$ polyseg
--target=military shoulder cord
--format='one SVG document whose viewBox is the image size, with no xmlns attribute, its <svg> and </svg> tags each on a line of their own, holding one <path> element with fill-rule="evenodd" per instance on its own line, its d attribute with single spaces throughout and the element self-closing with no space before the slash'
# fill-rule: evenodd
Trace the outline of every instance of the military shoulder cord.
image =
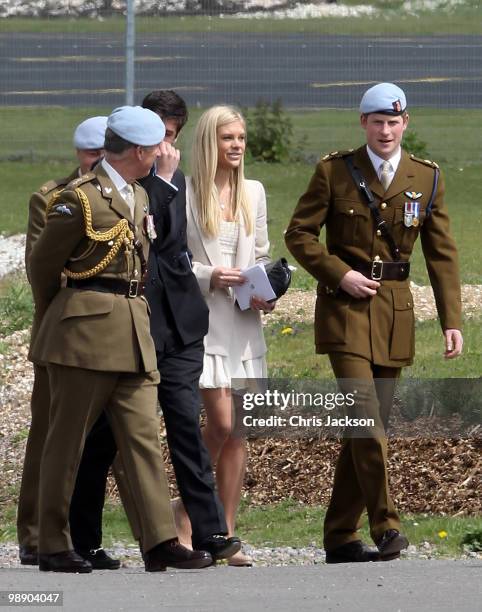
<svg viewBox="0 0 482 612">
<path fill-rule="evenodd" d="M 86 236 L 90 239 L 97 242 L 106 242 L 114 240 L 112 247 L 103 259 L 95 266 L 89 270 L 78 272 L 74 272 L 64 267 L 64 272 L 67 277 L 74 279 L 85 279 L 96 275 L 102 271 L 109 265 L 119 252 L 124 243 L 126 250 L 126 254 L 130 252 L 134 234 L 130 229 L 128 219 L 122 219 L 113 227 L 109 230 L 104 232 L 99 232 L 94 230 L 92 224 L 92 213 L 89 201 L 86 195 L 79 187 L 74 190 L 82 207 L 86 231 Z M 56 192 L 50 200 L 47 206 L 46 213 L 46 217 L 59 198 L 61 192 Z"/>
</svg>

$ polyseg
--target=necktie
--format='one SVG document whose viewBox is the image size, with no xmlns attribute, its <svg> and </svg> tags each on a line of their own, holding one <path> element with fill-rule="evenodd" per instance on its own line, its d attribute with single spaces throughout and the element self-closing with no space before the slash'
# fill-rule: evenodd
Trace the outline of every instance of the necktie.
<svg viewBox="0 0 482 612">
<path fill-rule="evenodd" d="M 391 166 L 390 162 L 384 160 L 380 166 L 380 181 L 385 191 L 387 191 L 388 188 L 391 182 L 391 178 L 390 174 Z"/>
<path fill-rule="evenodd" d="M 135 199 L 133 187 L 131 185 L 127 184 L 124 188 L 123 190 L 124 194 L 124 198 L 131 212 L 132 217 L 134 220 L 135 203 Z"/>
</svg>

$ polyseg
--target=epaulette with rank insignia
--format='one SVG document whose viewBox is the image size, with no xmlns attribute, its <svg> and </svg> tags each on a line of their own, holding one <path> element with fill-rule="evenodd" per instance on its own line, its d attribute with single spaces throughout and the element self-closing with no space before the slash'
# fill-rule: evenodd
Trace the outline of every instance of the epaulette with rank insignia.
<svg viewBox="0 0 482 612">
<path fill-rule="evenodd" d="M 329 161 L 333 159 L 342 158 L 353 153 L 355 149 L 348 149 L 350 150 L 338 151 L 332 152 L 326 155 L 321 158 L 321 161 Z"/>
<path fill-rule="evenodd" d="M 48 181 L 40 187 L 39 192 L 44 195 L 45 194 L 59 187 L 59 186 L 63 186 L 67 183 L 62 180 L 63 179 L 60 179 L 56 180 L 50 180 Z"/>
<path fill-rule="evenodd" d="M 66 187 L 66 189 L 75 189 L 79 187 L 81 185 L 85 183 L 89 182 L 94 178 L 96 177 L 95 173 L 91 172 L 89 172 L 71 181 Z"/>
<path fill-rule="evenodd" d="M 419 158 L 412 154 L 410 154 L 410 158 L 413 160 L 428 166 L 432 168 L 436 168 L 437 169 L 439 168 L 438 164 L 433 161 Z"/>
</svg>

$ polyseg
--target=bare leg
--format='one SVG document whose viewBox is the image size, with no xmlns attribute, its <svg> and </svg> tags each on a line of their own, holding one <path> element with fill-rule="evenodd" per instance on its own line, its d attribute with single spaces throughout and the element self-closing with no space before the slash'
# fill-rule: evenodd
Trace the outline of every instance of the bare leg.
<svg viewBox="0 0 482 612">
<path fill-rule="evenodd" d="M 203 390 L 202 395 L 207 417 L 207 422 L 203 432 L 203 438 L 211 456 L 211 460 L 216 469 L 216 478 L 219 496 L 224 506 L 226 521 L 228 529 L 228 536 L 233 536 L 235 531 L 235 521 L 240 499 L 246 468 L 246 443 L 244 438 L 231 435 L 232 427 L 232 406 L 233 398 L 229 389 L 220 388 Z M 252 560 L 240 551 L 227 560 L 230 565 L 250 565 Z"/>
</svg>

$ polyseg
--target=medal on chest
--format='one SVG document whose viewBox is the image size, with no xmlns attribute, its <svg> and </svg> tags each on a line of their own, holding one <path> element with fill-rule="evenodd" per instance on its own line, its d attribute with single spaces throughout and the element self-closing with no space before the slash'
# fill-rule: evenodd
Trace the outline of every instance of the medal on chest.
<svg viewBox="0 0 482 612">
<path fill-rule="evenodd" d="M 407 191 L 406 190 L 405 195 L 412 201 L 405 202 L 404 209 L 404 225 L 408 228 L 412 227 L 416 227 L 419 225 L 420 217 L 420 203 L 414 200 L 418 200 L 423 194 L 419 192 Z"/>
<path fill-rule="evenodd" d="M 147 235 L 150 242 L 153 242 L 157 237 L 157 233 L 155 229 L 155 227 L 153 215 L 147 215 L 144 217 L 144 221 L 145 231 Z"/>
</svg>

